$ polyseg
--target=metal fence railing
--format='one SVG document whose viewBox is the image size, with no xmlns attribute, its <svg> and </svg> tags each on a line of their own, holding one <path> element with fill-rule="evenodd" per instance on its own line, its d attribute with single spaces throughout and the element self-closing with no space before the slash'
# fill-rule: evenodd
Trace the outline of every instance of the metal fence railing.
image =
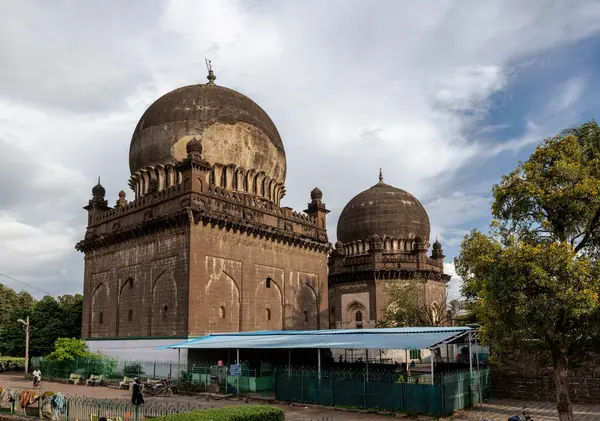
<svg viewBox="0 0 600 421">
<path fill-rule="evenodd" d="M 179 363 L 167 361 L 120 361 L 108 358 L 78 359 L 64 363 L 59 363 L 43 358 L 34 358 L 31 365 L 31 369 L 40 369 L 45 380 L 68 380 L 74 375 L 79 376 L 78 384 L 85 384 L 87 379 L 91 376 L 102 376 L 101 385 L 117 387 L 126 380 L 136 377 L 143 383 L 148 380 L 158 380 L 164 378 L 172 378 L 174 392 L 188 393 L 209 392 L 212 384 L 217 384 L 220 391 L 227 393 L 239 393 L 272 391 L 274 387 L 274 369 L 270 364 L 264 363 L 256 368 L 250 368 L 242 362 L 235 375 L 231 375 L 230 370 L 233 365 L 214 362 Z"/>
<path fill-rule="evenodd" d="M 436 374 L 432 379 L 431 374 L 418 376 L 405 376 L 393 372 L 339 371 L 321 370 L 320 375 L 316 369 L 278 369 L 275 378 L 275 395 L 277 400 L 289 402 L 308 403 L 330 406 L 363 408 L 438 416 L 446 416 L 456 411 L 470 406 L 489 396 L 491 388 L 489 369 L 485 368 L 477 372 L 464 371 Z"/>
<path fill-rule="evenodd" d="M 173 401 L 169 402 L 150 402 L 140 406 L 135 406 L 127 401 L 121 400 L 97 399 L 75 396 L 62 396 L 62 400 L 52 397 L 59 396 L 51 392 L 42 392 L 38 394 L 34 390 L 12 389 L 0 389 L 0 412 L 30 416 L 38 418 L 66 421 L 97 421 L 102 417 L 115 421 L 142 421 L 148 418 L 154 418 L 197 410 L 212 409 L 214 405 L 187 404 L 187 405 Z M 27 400 L 27 405 L 23 408 L 23 393 L 33 393 Z"/>
</svg>

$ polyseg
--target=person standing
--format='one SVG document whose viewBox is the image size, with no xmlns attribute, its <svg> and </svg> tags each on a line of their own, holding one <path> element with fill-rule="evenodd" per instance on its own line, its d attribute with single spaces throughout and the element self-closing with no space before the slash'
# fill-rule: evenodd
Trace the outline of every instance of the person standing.
<svg viewBox="0 0 600 421">
<path fill-rule="evenodd" d="M 142 391 L 142 387 L 140 383 L 139 378 L 135 378 L 134 381 L 132 389 L 132 401 L 133 405 L 138 406 L 145 403 L 144 402 Z"/>
</svg>

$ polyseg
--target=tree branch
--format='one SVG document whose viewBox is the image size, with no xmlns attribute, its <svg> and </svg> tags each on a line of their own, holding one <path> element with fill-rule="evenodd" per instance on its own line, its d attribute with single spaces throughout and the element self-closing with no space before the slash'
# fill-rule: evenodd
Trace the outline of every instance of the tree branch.
<svg viewBox="0 0 600 421">
<path fill-rule="evenodd" d="M 580 243 L 575 247 L 575 252 L 579 252 L 586 245 L 590 238 L 591 234 L 593 231 L 596 225 L 600 219 L 600 208 L 598 208 L 591 222 L 589 227 Z"/>
</svg>

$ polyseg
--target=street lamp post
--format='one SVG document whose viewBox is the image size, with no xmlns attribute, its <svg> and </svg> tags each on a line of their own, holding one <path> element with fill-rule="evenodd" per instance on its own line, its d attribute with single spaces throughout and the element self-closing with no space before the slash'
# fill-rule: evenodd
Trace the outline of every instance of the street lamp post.
<svg viewBox="0 0 600 421">
<path fill-rule="evenodd" d="M 29 344 L 30 324 L 29 317 L 28 315 L 25 322 L 23 319 L 18 319 L 17 321 L 25 326 L 26 330 L 26 336 L 25 355 L 25 377 L 27 377 L 29 365 Z"/>
</svg>

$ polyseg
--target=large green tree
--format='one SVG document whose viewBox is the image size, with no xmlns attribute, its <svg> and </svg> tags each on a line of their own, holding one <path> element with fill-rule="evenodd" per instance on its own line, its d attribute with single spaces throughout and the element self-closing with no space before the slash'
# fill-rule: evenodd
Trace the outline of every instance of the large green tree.
<svg viewBox="0 0 600 421">
<path fill-rule="evenodd" d="M 18 356 L 25 356 L 25 329 L 17 320 L 30 317 L 31 328 L 30 341 L 30 356 L 41 356 L 50 353 L 54 348 L 55 341 L 59 338 L 81 338 L 83 296 L 78 295 L 66 295 L 56 298 L 49 296 L 45 296 L 38 303 L 32 299 L 32 304 L 25 298 L 21 299 L 22 305 L 16 305 L 8 313 L 0 326 L 0 352 L 5 355 Z"/>
<path fill-rule="evenodd" d="M 600 150 L 591 143 L 599 140 L 594 135 L 594 121 L 542 142 L 526 162 L 520 163 L 514 171 L 502 178 L 501 182 L 493 187 L 493 220 L 490 236 L 475 230 L 466 236 L 462 244 L 460 254 L 455 260 L 457 272 L 464 280 L 463 293 L 470 298 L 476 298 L 475 311 L 484 328 L 483 335 L 488 344 L 499 353 L 517 350 L 536 353 L 551 360 L 560 421 L 571 421 L 573 416 L 568 387 L 568 371 L 571 361 L 593 348 L 600 335 L 598 331 L 598 295 L 600 291 L 598 264 L 595 256 L 600 240 Z"/>
</svg>

